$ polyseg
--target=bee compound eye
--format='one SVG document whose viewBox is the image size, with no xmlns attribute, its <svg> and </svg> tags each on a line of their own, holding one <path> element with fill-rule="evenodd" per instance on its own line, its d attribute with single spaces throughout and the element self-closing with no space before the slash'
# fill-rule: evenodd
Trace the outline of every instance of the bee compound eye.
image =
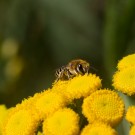
<svg viewBox="0 0 135 135">
<path fill-rule="evenodd" d="M 79 69 L 82 69 L 82 65 L 80 64 L 78 64 Z"/>
<path fill-rule="evenodd" d="M 84 70 L 82 64 L 78 64 L 77 69 L 79 73 L 83 73 L 84 75 Z"/>
</svg>

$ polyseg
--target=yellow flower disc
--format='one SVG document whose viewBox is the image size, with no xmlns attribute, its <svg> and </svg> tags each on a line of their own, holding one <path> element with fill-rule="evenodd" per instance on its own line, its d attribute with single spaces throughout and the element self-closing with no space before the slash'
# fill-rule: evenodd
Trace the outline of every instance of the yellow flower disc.
<svg viewBox="0 0 135 135">
<path fill-rule="evenodd" d="M 33 117 L 36 117 L 34 118 L 38 120 L 36 121 L 40 121 L 41 119 L 41 118 L 38 111 L 35 107 L 34 105 L 35 101 L 39 98 L 40 94 L 41 93 L 37 93 L 32 97 L 30 97 L 26 99 L 22 100 L 22 102 L 17 104 L 14 108 L 16 109 L 14 110 L 20 110 L 24 109 L 29 110 L 33 113 Z"/>
<path fill-rule="evenodd" d="M 131 67 L 124 69 L 121 71 L 116 72 L 113 77 L 113 84 L 114 88 L 128 95 L 130 95 L 130 96 L 135 94 L 135 67 Z"/>
<path fill-rule="evenodd" d="M 88 120 L 89 122 L 98 121 L 102 121 L 107 123 L 113 126 L 117 125 L 122 119 L 124 111 L 124 104 L 122 100 L 118 95 L 116 92 L 110 90 L 102 89 L 104 90 L 100 90 L 93 93 L 88 97 L 84 99 L 84 101 L 82 107 L 83 110 L 82 111 L 84 115 Z"/>
<path fill-rule="evenodd" d="M 60 92 L 65 90 L 67 88 L 69 81 L 70 80 L 64 81 L 59 80 L 59 81 L 53 84 L 52 90 L 56 90 Z"/>
<path fill-rule="evenodd" d="M 117 132 L 112 128 L 108 125 L 104 123 L 98 122 L 90 124 L 86 126 L 85 126 L 80 135 L 117 135 Z"/>
<path fill-rule="evenodd" d="M 130 130 L 129 135 L 135 135 L 135 125 L 133 125 Z"/>
<path fill-rule="evenodd" d="M 25 99 L 23 99 L 21 103 L 16 105 L 16 107 L 18 107 L 28 109 L 32 106 L 33 106 L 33 102 L 34 103 L 36 99 L 38 99 L 40 95 L 40 93 L 36 93 L 33 97 L 29 97 Z"/>
<path fill-rule="evenodd" d="M 127 111 L 126 116 L 126 120 L 131 123 L 134 124 L 135 124 L 135 106 L 130 106 Z"/>
<path fill-rule="evenodd" d="M 12 109 L 11 112 L 5 122 L 3 130 L 3 135 L 35 135 L 35 131 L 37 130 L 38 124 L 37 120 L 35 120 L 35 119 L 30 111 L 31 110 L 16 110 Z"/>
<path fill-rule="evenodd" d="M 101 81 L 101 79 L 97 76 L 93 74 L 86 74 L 82 76 L 81 75 L 74 77 L 69 83 L 66 90 L 65 91 L 66 94 L 69 99 L 75 99 L 88 96 L 102 86 Z"/>
<path fill-rule="evenodd" d="M 123 59 L 118 62 L 118 67 L 117 65 L 118 70 L 120 70 L 130 67 L 135 66 L 135 54 L 130 54 L 132 55 L 129 55 L 125 57 L 123 57 Z"/>
<path fill-rule="evenodd" d="M 57 111 L 45 120 L 43 124 L 43 133 L 46 135 L 78 135 L 79 131 L 79 118 L 78 114 L 73 111 L 74 110 L 67 108 L 63 108 L 65 109 L 61 109 Z"/>
<path fill-rule="evenodd" d="M 62 94 L 65 98 L 65 101 L 68 103 L 72 101 L 67 97 L 67 94 L 65 90 L 66 90 L 68 85 L 70 81 L 71 80 L 63 81 L 59 80 L 59 81 L 53 84 L 52 91 L 56 91 L 54 92 Z"/>
<path fill-rule="evenodd" d="M 41 118 L 44 118 L 51 114 L 62 107 L 66 106 L 65 105 L 65 99 L 61 94 L 54 92 L 50 90 L 45 90 L 47 91 L 42 92 L 38 98 L 38 99 L 35 100 L 35 106 L 38 111 Z"/>
</svg>

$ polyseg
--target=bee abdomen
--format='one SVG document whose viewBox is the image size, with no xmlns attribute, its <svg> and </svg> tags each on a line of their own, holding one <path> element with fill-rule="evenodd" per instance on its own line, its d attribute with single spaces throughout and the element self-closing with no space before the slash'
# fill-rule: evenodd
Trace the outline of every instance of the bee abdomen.
<svg viewBox="0 0 135 135">
<path fill-rule="evenodd" d="M 60 69 L 57 69 L 55 73 L 56 77 L 58 77 L 64 72 L 65 68 L 63 65 L 62 67 L 58 68 Z"/>
</svg>

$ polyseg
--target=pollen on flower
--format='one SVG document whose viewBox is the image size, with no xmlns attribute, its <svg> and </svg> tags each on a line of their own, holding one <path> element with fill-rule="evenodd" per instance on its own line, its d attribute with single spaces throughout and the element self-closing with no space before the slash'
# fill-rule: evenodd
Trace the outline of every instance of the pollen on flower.
<svg viewBox="0 0 135 135">
<path fill-rule="evenodd" d="M 86 126 L 85 126 L 80 135 L 117 135 L 117 132 L 114 130 L 116 129 L 114 129 L 108 125 L 104 123 L 100 122 L 95 122 L 91 124 L 89 124 Z"/>
<path fill-rule="evenodd" d="M 34 105 L 37 110 L 38 110 L 39 114 L 42 119 L 53 113 L 57 110 L 61 108 L 62 107 L 64 107 L 66 103 L 65 104 L 65 100 L 64 96 L 63 96 L 60 94 L 55 92 L 50 89 L 48 90 L 46 90 L 41 93 L 39 97 L 35 100 Z"/>
<path fill-rule="evenodd" d="M 20 110 L 19 110 L 15 108 L 13 108 L 9 113 L 7 118 L 4 123 L 3 129 L 2 131 L 3 135 L 34 135 L 36 131 L 38 126 L 38 122 L 37 121 L 33 116 L 30 110 L 24 110 L 26 109 Z"/>
<path fill-rule="evenodd" d="M 78 135 L 79 131 L 79 118 L 78 114 L 73 111 L 74 110 L 67 108 L 63 108 L 65 109 L 61 109 L 57 111 L 53 114 L 51 115 L 46 119 L 45 120 L 43 124 L 43 133 L 46 135 Z"/>
<path fill-rule="evenodd" d="M 71 80 L 68 84 L 67 89 L 65 91 L 66 94 L 69 99 L 75 99 L 83 97 L 87 97 L 88 96 L 92 93 L 98 89 L 102 86 L 101 81 L 101 79 L 97 76 L 94 74 L 86 74 L 82 76 L 81 75 L 77 76 L 72 79 Z"/>
<path fill-rule="evenodd" d="M 131 123 L 134 124 L 135 124 L 135 106 L 131 106 L 129 107 L 128 108 L 128 109 L 126 113 L 126 120 Z"/>
<path fill-rule="evenodd" d="M 117 71 L 113 76 L 113 84 L 114 88 L 130 96 L 135 94 L 135 66 L 134 66 L 132 67 L 131 67 L 124 69 L 121 71 Z"/>
<path fill-rule="evenodd" d="M 118 70 L 120 70 L 130 67 L 135 66 L 135 61 L 134 63 L 135 59 L 135 54 L 130 54 L 132 55 L 129 55 L 125 57 L 123 57 L 118 63 L 118 67 L 117 65 Z"/>
<path fill-rule="evenodd" d="M 82 111 L 84 115 L 88 120 L 89 122 L 98 121 L 102 121 L 107 123 L 113 126 L 117 125 L 122 119 L 124 111 L 124 105 L 123 100 L 119 97 L 117 93 L 113 91 L 106 89 L 102 89 L 104 90 L 99 90 L 93 93 L 88 97 L 84 99 L 82 107 L 83 110 Z"/>
</svg>

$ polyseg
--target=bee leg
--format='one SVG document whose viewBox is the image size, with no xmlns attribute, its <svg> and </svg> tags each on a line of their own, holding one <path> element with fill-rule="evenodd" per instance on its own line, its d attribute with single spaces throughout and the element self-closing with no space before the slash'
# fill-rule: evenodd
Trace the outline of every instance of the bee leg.
<svg viewBox="0 0 135 135">
<path fill-rule="evenodd" d="M 67 75 L 67 79 L 70 80 L 71 78 L 71 76 L 69 75 Z"/>
<path fill-rule="evenodd" d="M 58 80 L 58 76 L 55 80 L 55 82 L 58 82 L 59 78 Z"/>
<path fill-rule="evenodd" d="M 70 80 L 74 77 L 72 73 L 68 70 L 67 71 L 67 76 L 68 80 Z"/>
</svg>

